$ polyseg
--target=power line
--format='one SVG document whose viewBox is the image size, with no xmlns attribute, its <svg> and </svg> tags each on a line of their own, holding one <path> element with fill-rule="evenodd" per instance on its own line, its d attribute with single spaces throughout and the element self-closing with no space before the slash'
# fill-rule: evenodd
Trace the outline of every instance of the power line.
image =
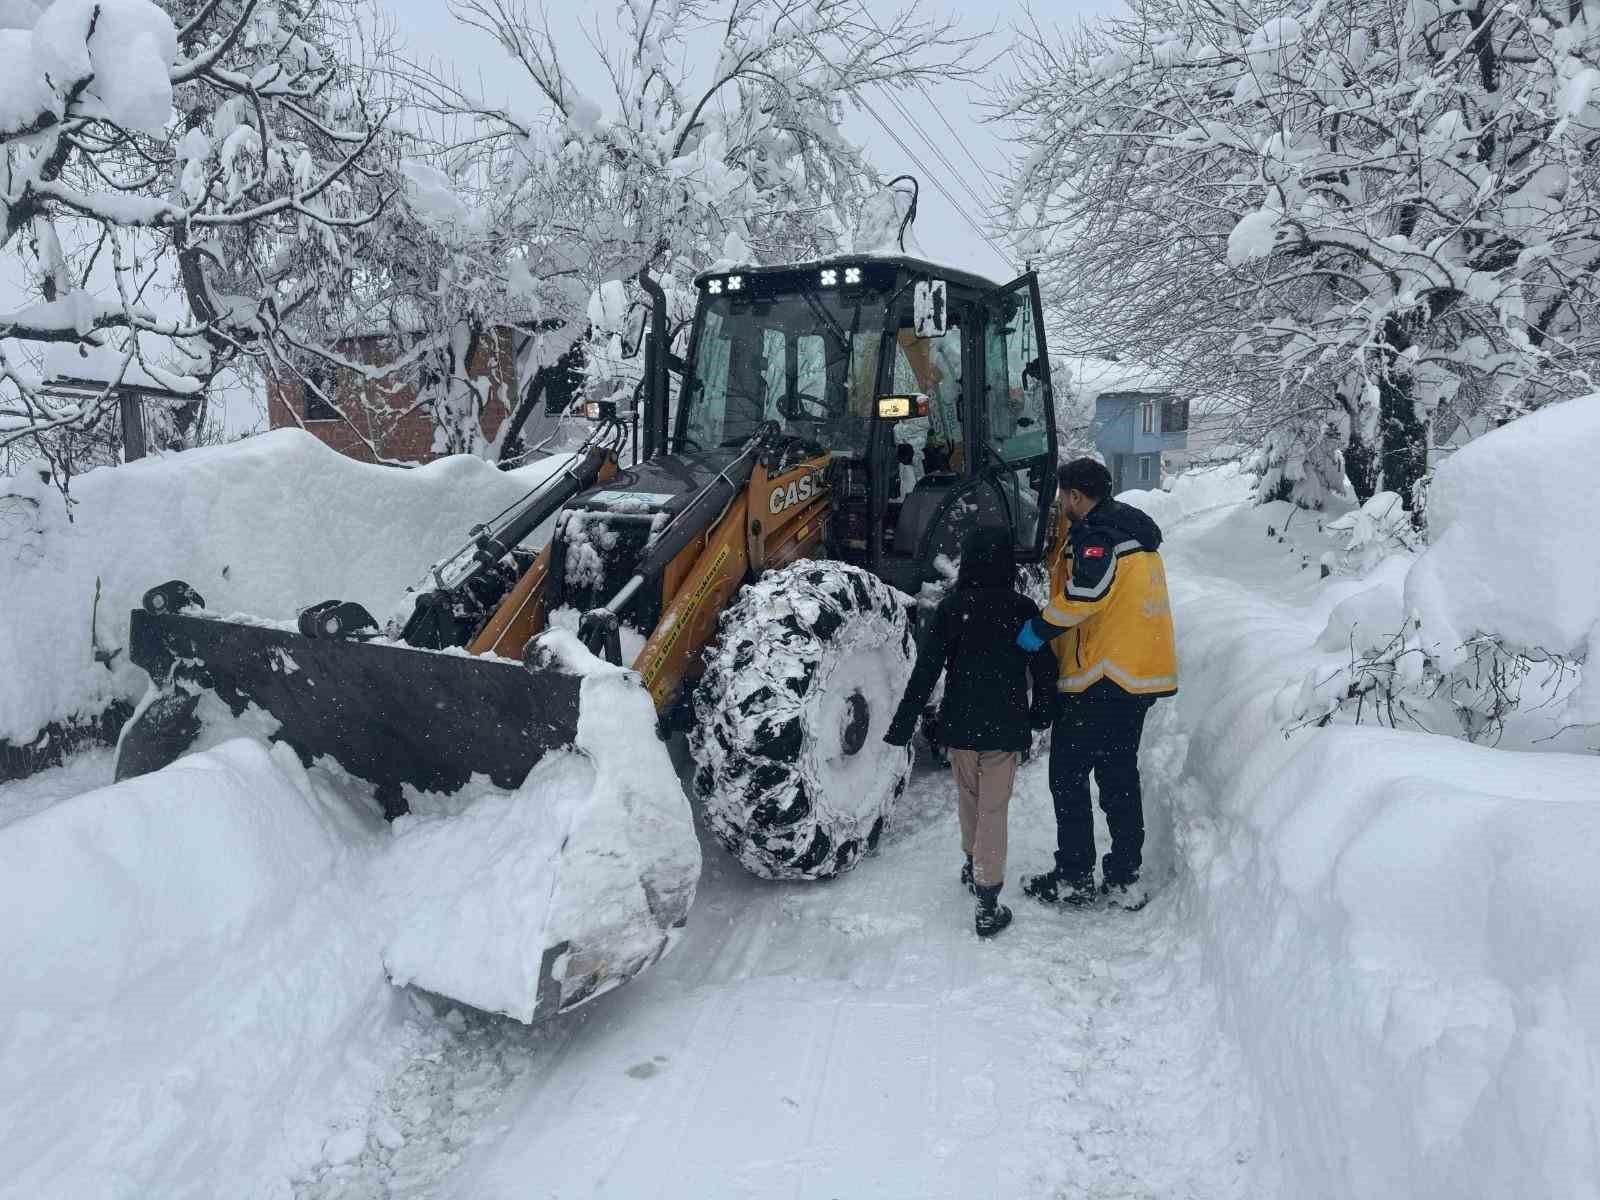
<svg viewBox="0 0 1600 1200">
<path fill-rule="evenodd" d="M 978 195 L 967 181 L 963 172 L 959 171 L 936 143 L 917 122 L 898 97 L 886 91 L 885 96 L 900 114 L 921 137 L 941 164 L 948 170 L 951 176 L 977 206 L 979 212 L 989 217 L 995 207 L 993 200 L 986 200 Z"/>
<path fill-rule="evenodd" d="M 962 205 L 945 187 L 936 174 L 928 170 L 922 158 L 906 144 L 871 105 L 865 105 L 866 111 L 883 130 L 919 169 L 923 171 L 936 188 L 983 241 L 987 243 L 1010 269 L 1017 269 L 1017 264 L 1008 252 L 977 224 Z M 820 59 L 827 60 L 810 35 L 791 17 L 796 33 Z M 921 132 L 914 119 L 907 115 L 907 120 Z M 874 26 L 883 32 L 874 19 Z"/>
<path fill-rule="evenodd" d="M 913 84 L 976 169 L 987 185 L 988 171 L 976 158 L 961 136 L 950 123 L 920 79 L 913 79 Z M 956 177 L 961 178 L 960 174 L 938 146 L 917 123 L 914 118 L 902 108 L 901 112 Z M 992 194 L 988 201 L 981 199 L 968 187 L 968 192 L 981 208 L 1002 208 L 997 192 Z M 860 0 L 859 8 L 880 34 L 888 35 L 867 5 L 867 0 Z M 898 100 L 890 93 L 886 92 L 899 108 Z"/>
<path fill-rule="evenodd" d="M 993 237 L 978 225 L 961 204 L 942 184 L 936 173 L 929 171 L 924 162 L 889 126 L 875 110 L 868 106 L 866 110 L 884 131 L 901 149 L 916 166 L 924 172 L 929 180 L 982 240 L 987 243 L 1011 269 L 1016 269 L 1018 265 L 1007 251 L 995 241 Z"/>
</svg>

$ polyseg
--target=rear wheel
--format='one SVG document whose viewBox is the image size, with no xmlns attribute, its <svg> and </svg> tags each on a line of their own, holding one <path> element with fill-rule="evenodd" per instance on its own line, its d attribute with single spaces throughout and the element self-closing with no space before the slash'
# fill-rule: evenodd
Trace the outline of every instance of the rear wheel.
<svg viewBox="0 0 1600 1200">
<path fill-rule="evenodd" d="M 843 563 L 802 561 L 768 574 L 743 590 L 722 617 L 718 642 L 708 654 L 708 668 L 696 692 L 690 743 L 697 765 L 695 782 L 709 828 L 749 871 L 767 878 L 823 878 L 845 871 L 877 843 L 910 776 L 911 751 L 881 741 L 913 666 L 914 648 L 908 598 L 868 572 Z"/>
</svg>

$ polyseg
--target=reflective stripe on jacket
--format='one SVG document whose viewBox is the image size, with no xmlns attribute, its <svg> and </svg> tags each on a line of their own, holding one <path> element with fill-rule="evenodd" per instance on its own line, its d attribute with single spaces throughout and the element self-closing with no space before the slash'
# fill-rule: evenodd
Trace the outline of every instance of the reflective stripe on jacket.
<svg viewBox="0 0 1600 1200">
<path fill-rule="evenodd" d="M 1178 688 L 1175 642 L 1163 562 L 1158 551 L 1162 536 L 1156 523 L 1140 510 L 1108 498 L 1070 529 L 1067 542 L 1052 568 L 1050 604 L 1042 612 L 1044 622 L 1066 631 L 1051 641 L 1058 661 L 1058 691 L 1079 694 L 1104 678 L 1134 696 L 1172 695 Z"/>
</svg>

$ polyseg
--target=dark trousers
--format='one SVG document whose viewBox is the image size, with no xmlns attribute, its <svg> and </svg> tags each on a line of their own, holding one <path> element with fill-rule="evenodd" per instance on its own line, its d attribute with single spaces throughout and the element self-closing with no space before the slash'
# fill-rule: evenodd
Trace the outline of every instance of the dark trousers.
<svg viewBox="0 0 1600 1200">
<path fill-rule="evenodd" d="M 1093 771 L 1112 844 L 1101 862 L 1106 883 L 1130 884 L 1139 877 L 1144 836 L 1141 788 L 1137 757 L 1143 726 L 1152 701 L 1115 690 L 1109 699 L 1102 684 L 1089 695 L 1062 694 L 1052 733 L 1049 774 L 1058 832 L 1057 869 L 1064 876 L 1075 879 L 1092 877 L 1096 851 L 1089 779 Z"/>
</svg>

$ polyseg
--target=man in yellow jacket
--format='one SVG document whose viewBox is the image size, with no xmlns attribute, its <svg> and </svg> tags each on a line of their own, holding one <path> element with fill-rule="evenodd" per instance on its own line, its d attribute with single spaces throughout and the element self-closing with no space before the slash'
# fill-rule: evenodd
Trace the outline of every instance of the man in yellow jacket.
<svg viewBox="0 0 1600 1200">
<path fill-rule="evenodd" d="M 1145 512 L 1110 498 L 1111 477 L 1104 464 L 1082 457 L 1063 465 L 1058 474 L 1060 505 L 1071 526 L 1059 560 L 1052 567 L 1052 602 L 1018 634 L 1018 646 L 1030 652 L 1050 643 L 1058 662 L 1057 703 L 1048 768 L 1059 836 L 1054 870 L 1023 879 L 1023 892 L 1044 902 L 1081 905 L 1093 902 L 1095 846 L 1089 776 L 1094 773 L 1112 844 L 1102 861 L 1102 893 L 1122 908 L 1141 909 L 1149 897 L 1140 880 L 1144 827 L 1137 755 L 1145 718 L 1155 699 L 1177 692 L 1175 641 L 1160 546 L 1162 531 Z"/>
</svg>

